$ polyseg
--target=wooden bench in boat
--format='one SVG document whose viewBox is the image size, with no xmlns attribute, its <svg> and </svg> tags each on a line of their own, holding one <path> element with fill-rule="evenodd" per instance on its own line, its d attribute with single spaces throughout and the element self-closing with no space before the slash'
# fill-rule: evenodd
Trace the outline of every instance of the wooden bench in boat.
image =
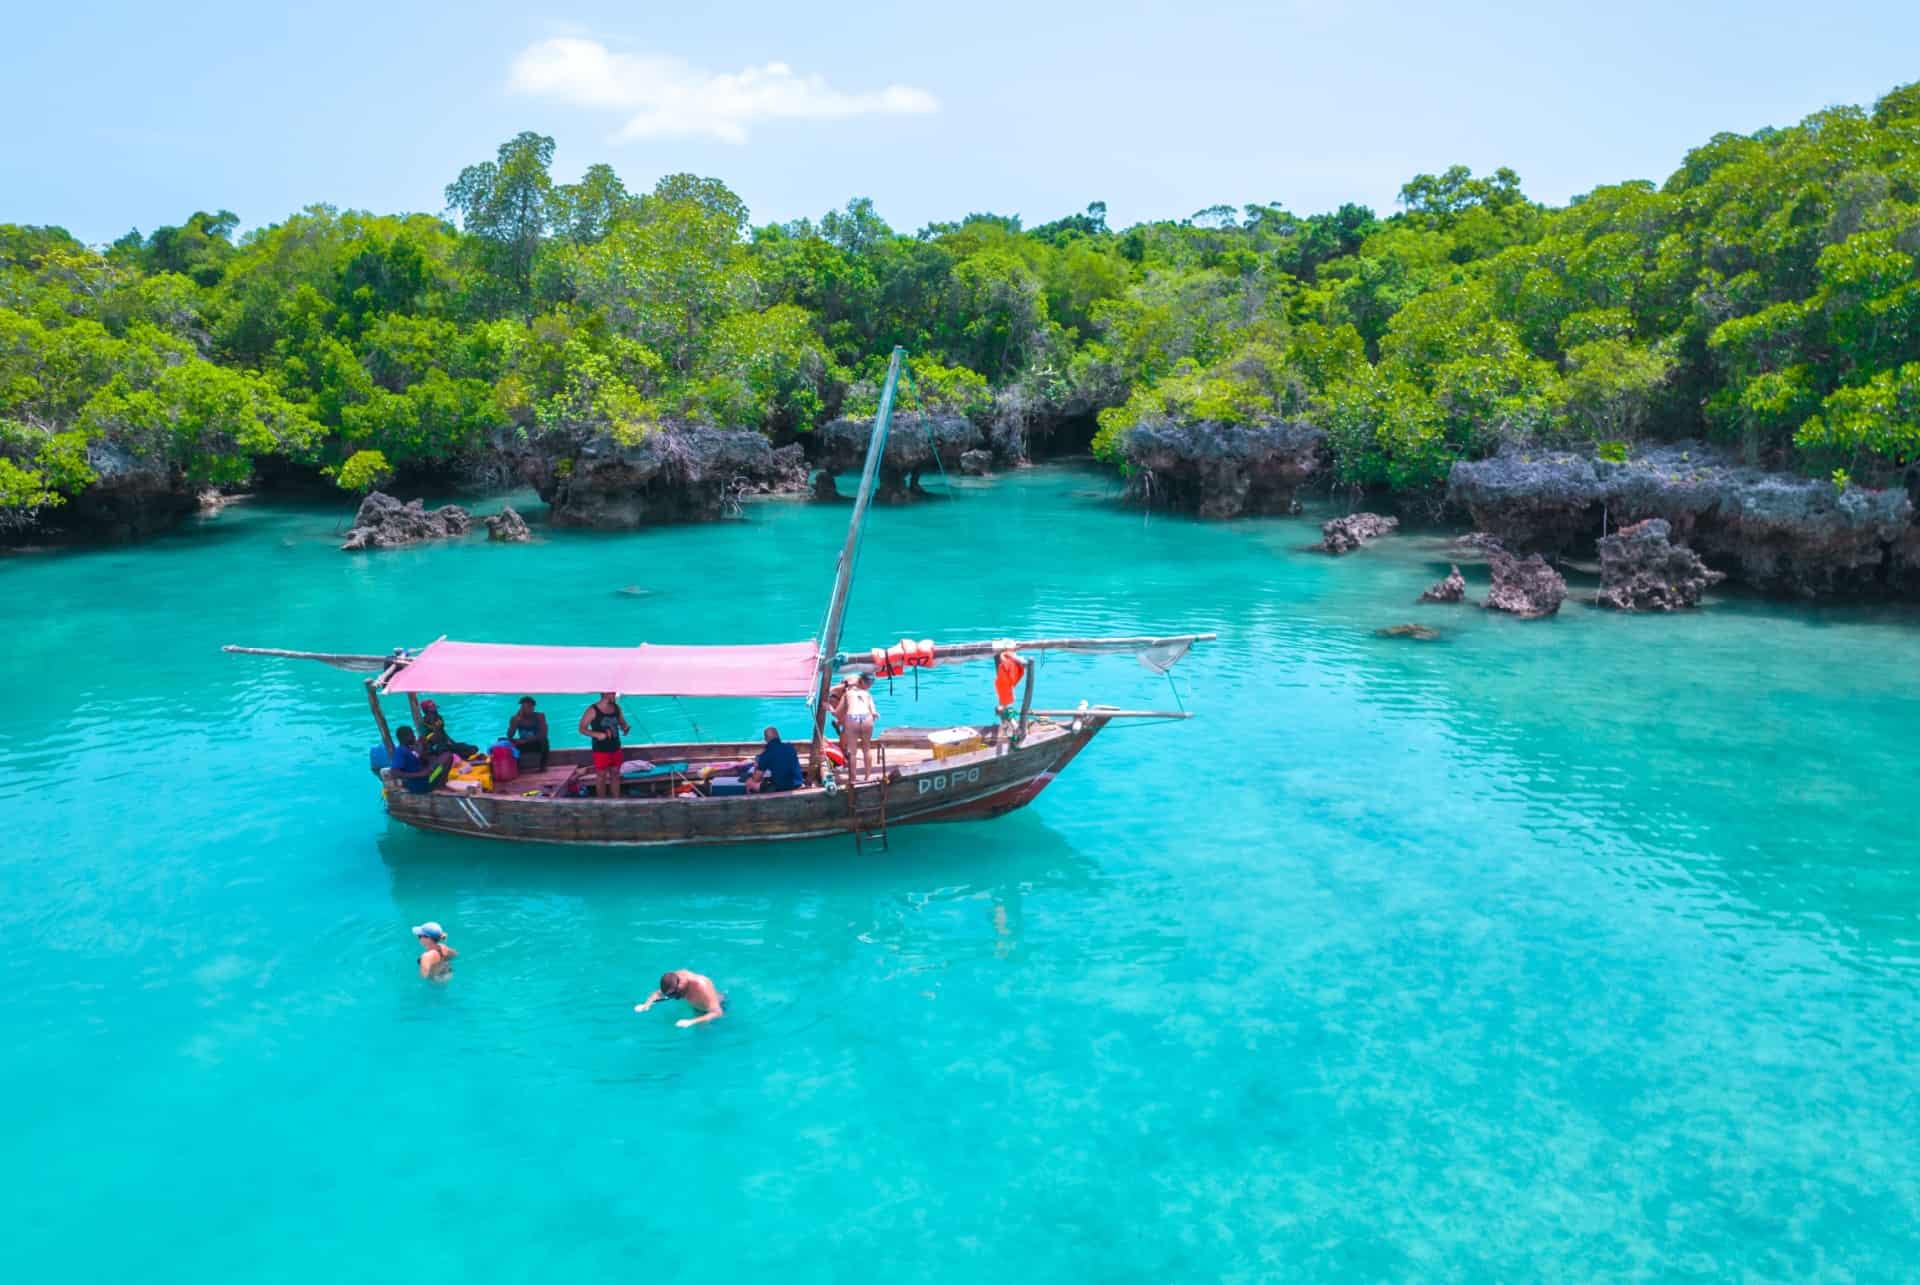
<svg viewBox="0 0 1920 1285">
<path fill-rule="evenodd" d="M 662 798 L 672 796 L 682 782 L 702 783 L 713 769 L 748 763 L 764 748 L 761 742 L 694 744 L 628 744 L 622 750 L 622 762 L 646 761 L 657 765 L 684 764 L 684 770 L 638 778 L 623 777 L 622 798 Z M 973 728 L 982 737 L 983 749 L 937 760 L 928 737 L 945 728 L 909 727 L 888 728 L 875 737 L 875 744 L 883 750 L 888 772 L 907 775 L 937 761 L 949 766 L 1005 752 L 999 726 L 990 725 Z M 482 793 L 508 797 L 571 798 L 565 792 L 570 785 L 593 779 L 590 749 L 548 750 L 542 767 Z"/>
</svg>

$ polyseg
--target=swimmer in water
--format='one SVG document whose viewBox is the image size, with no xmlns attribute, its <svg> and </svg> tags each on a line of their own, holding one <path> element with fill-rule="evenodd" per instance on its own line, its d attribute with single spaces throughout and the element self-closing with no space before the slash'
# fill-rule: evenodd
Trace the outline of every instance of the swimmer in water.
<svg viewBox="0 0 1920 1285">
<path fill-rule="evenodd" d="M 437 922 L 430 921 L 411 929 L 424 950 L 417 960 L 420 978 L 437 982 L 446 982 L 451 976 L 451 962 L 458 952 L 447 943 L 447 934 Z"/>
<path fill-rule="evenodd" d="M 635 1012 L 645 1012 L 662 999 L 683 999 L 698 1012 L 699 1016 L 678 1020 L 676 1026 L 685 1028 L 711 1021 L 723 1016 L 723 998 L 709 977 L 684 969 L 667 972 L 661 977 L 658 989 L 644 1002 L 635 1006 Z"/>
</svg>

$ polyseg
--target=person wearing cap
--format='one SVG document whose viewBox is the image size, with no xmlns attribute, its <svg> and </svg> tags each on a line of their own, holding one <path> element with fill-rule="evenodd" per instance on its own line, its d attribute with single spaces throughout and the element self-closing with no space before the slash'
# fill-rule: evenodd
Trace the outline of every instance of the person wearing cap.
<svg viewBox="0 0 1920 1285">
<path fill-rule="evenodd" d="M 420 701 L 421 731 L 424 752 L 430 758 L 443 754 L 452 754 L 463 759 L 478 753 L 478 746 L 452 741 L 446 728 L 444 719 L 434 701 L 428 699 Z"/>
<path fill-rule="evenodd" d="M 421 978 L 437 982 L 445 982 L 450 978 L 452 961 L 458 952 L 448 944 L 446 933 L 438 922 L 429 921 L 413 928 L 412 932 L 423 949 L 418 959 L 418 970 Z"/>
<path fill-rule="evenodd" d="M 391 756 L 387 774 L 409 792 L 422 794 L 431 792 L 445 777 L 456 757 L 449 753 L 423 754 L 411 727 L 402 725 L 394 733 L 396 743 Z"/>
<path fill-rule="evenodd" d="M 596 781 L 596 793 L 601 797 L 618 797 L 620 786 L 619 778 L 622 755 L 621 734 L 632 731 L 618 703 L 617 693 L 605 691 L 583 712 L 578 730 L 592 741 L 592 763 Z"/>
<path fill-rule="evenodd" d="M 517 712 L 511 717 L 505 738 L 521 756 L 523 769 L 533 770 L 535 765 L 525 761 L 528 754 L 539 755 L 538 763 L 543 766 L 549 747 L 549 731 L 545 714 L 537 711 L 534 697 L 524 696 L 520 699 Z"/>
<path fill-rule="evenodd" d="M 709 977 L 683 969 L 667 972 L 661 977 L 658 989 L 645 1001 L 635 1006 L 635 1012 L 644 1012 L 663 999 L 683 999 L 696 1010 L 699 1016 L 677 1020 L 676 1027 L 685 1028 L 711 1021 L 723 1016 L 724 998 Z"/>
</svg>

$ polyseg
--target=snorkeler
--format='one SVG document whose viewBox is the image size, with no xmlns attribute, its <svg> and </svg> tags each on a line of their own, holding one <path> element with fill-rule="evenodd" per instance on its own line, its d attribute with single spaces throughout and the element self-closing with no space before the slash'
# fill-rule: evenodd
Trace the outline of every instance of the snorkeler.
<svg viewBox="0 0 1920 1285">
<path fill-rule="evenodd" d="M 424 949 L 418 959 L 418 968 L 421 978 L 437 982 L 445 982 L 451 977 L 451 962 L 458 952 L 448 944 L 446 931 L 436 922 L 430 921 L 412 928 L 412 932 Z"/>
<path fill-rule="evenodd" d="M 695 1017 L 680 1019 L 675 1025 L 684 1028 L 711 1021 L 723 1016 L 723 997 L 709 977 L 684 969 L 667 972 L 661 977 L 658 989 L 644 1002 L 635 1006 L 635 1012 L 645 1012 L 662 999 L 683 999 L 701 1015 Z"/>
</svg>

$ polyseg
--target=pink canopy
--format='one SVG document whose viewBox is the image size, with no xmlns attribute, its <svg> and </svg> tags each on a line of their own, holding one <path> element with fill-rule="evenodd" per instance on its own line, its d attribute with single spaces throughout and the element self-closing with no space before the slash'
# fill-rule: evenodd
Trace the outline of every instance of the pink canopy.
<svg viewBox="0 0 1920 1285">
<path fill-rule="evenodd" d="M 387 692 L 453 694 L 583 693 L 609 691 L 638 696 L 679 696 L 804 697 L 814 693 L 817 648 L 812 642 L 735 646 L 678 646 L 645 644 L 635 647 L 534 646 L 441 641 L 431 644 L 386 684 Z"/>
</svg>

